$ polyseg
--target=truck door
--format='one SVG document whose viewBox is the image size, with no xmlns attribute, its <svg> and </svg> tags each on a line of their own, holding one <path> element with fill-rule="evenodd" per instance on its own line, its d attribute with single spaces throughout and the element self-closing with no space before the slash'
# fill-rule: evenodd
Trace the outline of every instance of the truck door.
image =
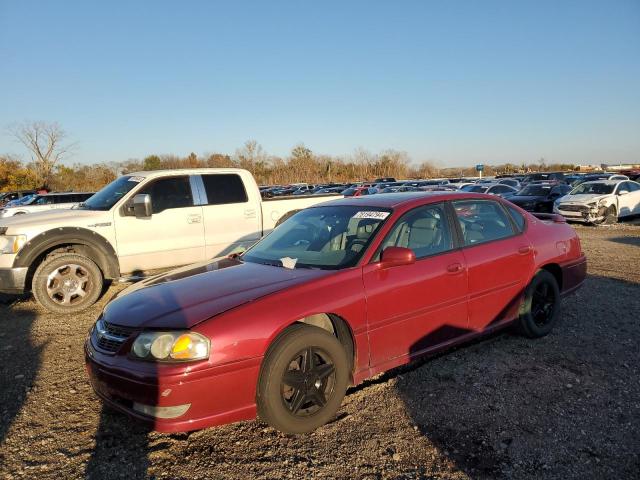
<svg viewBox="0 0 640 480">
<path fill-rule="evenodd" d="M 144 184 L 134 194 L 149 194 L 151 198 L 153 215 L 147 218 L 140 218 L 125 215 L 122 209 L 115 212 L 114 218 L 121 272 L 128 273 L 182 265 L 204 260 L 204 231 L 202 206 L 194 204 L 194 195 L 189 176 L 183 175 L 159 178 Z"/>
<path fill-rule="evenodd" d="M 260 239 L 262 234 L 262 227 L 260 205 L 250 201 L 242 179 L 237 173 L 220 173 L 218 174 L 204 174 L 197 178 L 201 179 L 201 197 L 204 219 L 205 252 L 206 258 L 213 258 L 226 255 L 243 248 L 247 248 Z"/>
</svg>

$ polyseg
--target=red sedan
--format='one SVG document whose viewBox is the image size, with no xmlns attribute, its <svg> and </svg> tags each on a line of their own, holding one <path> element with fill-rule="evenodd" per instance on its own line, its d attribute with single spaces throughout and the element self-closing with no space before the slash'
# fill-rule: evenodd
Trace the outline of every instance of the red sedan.
<svg viewBox="0 0 640 480">
<path fill-rule="evenodd" d="M 530 214 L 495 196 L 468 193 L 416 192 L 337 200 L 298 212 L 243 255 L 179 269 L 132 285 L 106 306 L 85 344 L 87 369 L 94 389 L 108 405 L 150 423 L 159 431 L 184 431 L 259 417 L 279 430 L 294 433 L 309 432 L 330 420 L 338 409 L 348 386 L 426 354 L 514 324 L 525 336 L 540 337 L 549 333 L 558 320 L 561 298 L 581 286 L 586 274 L 586 260 L 575 232 L 558 215 Z"/>
</svg>

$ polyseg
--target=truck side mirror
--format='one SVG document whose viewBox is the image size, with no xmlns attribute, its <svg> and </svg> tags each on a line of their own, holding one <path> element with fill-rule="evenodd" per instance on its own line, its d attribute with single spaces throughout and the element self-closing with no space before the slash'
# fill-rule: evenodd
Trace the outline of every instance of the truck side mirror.
<svg viewBox="0 0 640 480">
<path fill-rule="evenodd" d="M 133 199 L 133 207 L 134 213 L 136 218 L 147 218 L 152 216 L 152 205 L 151 198 L 150 194 L 136 194 Z"/>
</svg>

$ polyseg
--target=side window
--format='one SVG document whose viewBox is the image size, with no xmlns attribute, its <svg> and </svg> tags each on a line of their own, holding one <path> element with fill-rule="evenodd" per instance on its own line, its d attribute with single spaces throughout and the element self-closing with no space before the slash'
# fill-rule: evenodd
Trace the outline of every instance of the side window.
<svg viewBox="0 0 640 480">
<path fill-rule="evenodd" d="M 379 252 L 390 246 L 395 246 L 409 248 L 414 251 L 417 259 L 444 252 L 453 249 L 452 237 L 443 204 L 436 204 L 416 208 L 402 216 L 396 223 L 382 244 Z"/>
<path fill-rule="evenodd" d="M 623 182 L 619 184 L 617 192 L 619 194 L 622 192 L 629 192 L 630 190 L 629 186 L 629 182 Z"/>
<path fill-rule="evenodd" d="M 208 201 L 208 205 L 216 205 L 236 203 L 244 203 L 248 201 L 247 194 L 243 182 L 239 175 L 235 174 L 220 174 L 216 175 L 202 175 L 202 178 L 207 196 Z"/>
<path fill-rule="evenodd" d="M 152 210 L 155 215 L 156 214 L 168 209 L 182 208 L 193 206 L 193 200 L 191 188 L 188 176 L 182 176 L 180 177 L 169 177 L 156 180 L 145 186 L 137 193 L 144 194 L 151 194 Z"/>
<path fill-rule="evenodd" d="M 452 202 L 462 231 L 465 245 L 473 245 L 511 236 L 514 234 L 511 224 L 506 214 L 502 208 L 497 202 L 486 200 L 463 200 Z"/>
<path fill-rule="evenodd" d="M 629 186 L 629 190 L 632 192 L 640 190 L 640 184 L 633 182 L 627 182 L 627 183 Z"/>
<path fill-rule="evenodd" d="M 523 215 L 515 208 L 508 204 L 507 208 L 518 229 L 519 232 L 523 232 L 525 224 L 525 219 Z"/>
</svg>

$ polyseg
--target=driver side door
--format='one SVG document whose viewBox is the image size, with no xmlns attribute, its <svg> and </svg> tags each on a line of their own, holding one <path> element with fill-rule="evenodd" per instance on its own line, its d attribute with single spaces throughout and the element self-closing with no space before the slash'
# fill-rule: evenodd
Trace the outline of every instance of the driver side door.
<svg viewBox="0 0 640 480">
<path fill-rule="evenodd" d="M 114 215 L 118 254 L 122 273 L 129 273 L 183 265 L 205 260 L 204 228 L 202 206 L 195 203 L 194 198 L 198 198 L 194 192 L 189 176 L 184 175 L 159 178 L 145 183 L 134 194 L 150 194 L 153 214 L 148 219 L 125 215 L 124 209 L 119 209 Z"/>
<path fill-rule="evenodd" d="M 415 263 L 383 269 L 379 261 L 380 255 L 362 269 L 367 307 L 367 315 L 370 349 L 370 365 L 378 372 L 406 362 L 411 358 L 468 332 L 467 305 L 467 275 L 464 256 L 455 246 L 452 228 L 445 203 L 439 203 L 418 207 L 404 214 L 395 224 L 383 242 L 380 250 L 390 246 L 411 248 L 417 257 Z"/>
</svg>

